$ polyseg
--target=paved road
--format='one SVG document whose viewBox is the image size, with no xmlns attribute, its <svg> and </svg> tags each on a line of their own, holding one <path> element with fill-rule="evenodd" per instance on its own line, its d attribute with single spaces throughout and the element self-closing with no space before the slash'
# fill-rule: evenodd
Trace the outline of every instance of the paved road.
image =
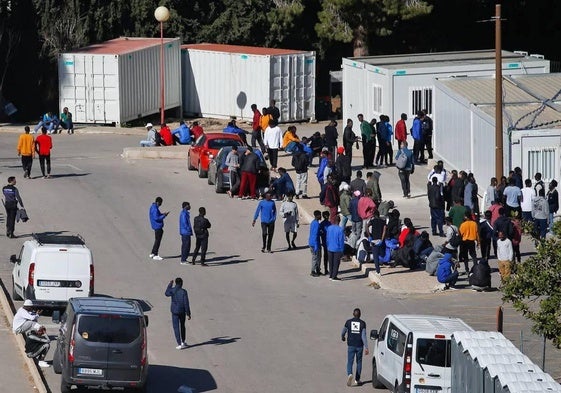
<svg viewBox="0 0 561 393">
<path fill-rule="evenodd" d="M 137 145 L 138 135 L 107 135 L 83 134 L 54 136 L 53 179 L 22 180 L 18 160 L 12 155 L 16 134 L 0 134 L 0 169 L 2 178 L 15 174 L 31 220 L 15 229 L 21 238 L 13 240 L 0 236 L 0 249 L 4 250 L 0 262 L 0 276 L 5 284 L 10 282 L 11 265 L 6 257 L 18 251 L 23 240 L 32 232 L 59 230 L 82 234 L 93 251 L 96 265 L 96 291 L 101 294 L 145 299 L 150 305 L 149 352 L 151 365 L 149 392 L 175 392 L 180 385 L 195 387 L 197 391 L 240 392 L 312 392 L 321 391 L 336 392 L 345 390 L 345 344 L 340 342 L 339 335 L 342 325 L 355 306 L 361 307 L 369 328 L 377 328 L 386 313 L 424 313 L 460 316 L 477 329 L 493 330 L 496 307 L 501 304 L 499 295 L 459 291 L 441 294 L 403 295 L 373 289 L 361 272 L 349 263 L 342 266 L 342 282 L 331 282 L 324 278 L 312 278 L 308 275 L 310 255 L 306 248 L 285 252 L 281 224 L 277 226 L 272 256 L 260 254 L 260 229 L 249 226 L 256 202 L 231 200 L 223 195 L 217 195 L 179 160 L 123 160 L 119 157 L 123 147 Z M 195 213 L 199 206 L 206 206 L 212 227 L 208 268 L 179 265 L 179 241 L 177 223 L 180 206 L 183 200 L 189 200 Z M 194 318 L 188 325 L 189 350 L 177 351 L 171 333 L 168 300 L 162 295 L 167 281 L 182 275 L 191 294 Z M 158 194 L 164 198 L 163 208 L 172 212 L 167 220 L 160 254 L 167 258 L 161 263 L 147 259 L 153 237 L 147 222 L 147 208 Z M 415 222 L 427 223 L 425 198 L 399 201 Z M 505 332 L 515 343 L 520 329 L 527 329 L 529 324 L 506 308 Z M 398 194 L 391 171 L 386 169 L 380 181 L 389 199 Z M 44 374 L 52 391 L 59 391 L 59 378 L 49 368 Z M 302 226 L 296 244 L 303 246 L 307 239 L 307 226 Z M 420 175 L 412 192 L 422 196 L 424 179 Z M 558 353 L 548 351 L 548 364 L 555 363 L 559 369 Z M 368 357 L 365 361 L 363 380 L 368 381 L 371 370 Z M 49 323 L 49 334 L 56 334 L 56 326 Z M 37 161 L 33 172 L 39 173 Z"/>
</svg>

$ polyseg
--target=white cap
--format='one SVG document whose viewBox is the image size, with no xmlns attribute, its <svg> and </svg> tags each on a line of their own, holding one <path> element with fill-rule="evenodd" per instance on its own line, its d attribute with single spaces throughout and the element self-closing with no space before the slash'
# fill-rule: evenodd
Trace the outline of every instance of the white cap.
<svg viewBox="0 0 561 393">
<path fill-rule="evenodd" d="M 33 302 L 29 299 L 26 299 L 23 304 L 23 306 L 33 306 Z"/>
<path fill-rule="evenodd" d="M 147 123 L 145 127 L 146 128 L 153 127 L 153 124 L 151 123 Z"/>
</svg>

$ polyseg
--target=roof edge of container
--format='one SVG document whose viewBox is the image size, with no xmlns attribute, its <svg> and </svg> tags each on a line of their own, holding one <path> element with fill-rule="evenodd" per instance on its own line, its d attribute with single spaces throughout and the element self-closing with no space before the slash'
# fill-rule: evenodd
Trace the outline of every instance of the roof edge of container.
<svg viewBox="0 0 561 393">
<path fill-rule="evenodd" d="M 181 49 L 227 53 L 240 54 L 255 55 L 268 56 L 283 55 L 314 53 L 315 56 L 315 51 L 298 50 L 294 49 L 273 48 L 252 46 L 207 43 L 198 43 L 196 44 L 187 44 L 181 45 Z"/>
</svg>

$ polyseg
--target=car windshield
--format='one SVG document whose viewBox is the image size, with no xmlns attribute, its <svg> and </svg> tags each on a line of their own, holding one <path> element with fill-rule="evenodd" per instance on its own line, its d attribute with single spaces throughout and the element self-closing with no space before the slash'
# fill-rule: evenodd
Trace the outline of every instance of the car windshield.
<svg viewBox="0 0 561 393">
<path fill-rule="evenodd" d="M 140 333 L 140 318 L 125 318 L 114 315 L 82 315 L 79 320 L 77 332 L 85 341 L 94 342 L 130 343 L 139 337 Z"/>
<path fill-rule="evenodd" d="M 226 146 L 239 146 L 242 144 L 241 141 L 233 139 L 210 139 L 208 143 L 208 148 L 211 149 L 219 149 Z"/>
<path fill-rule="evenodd" d="M 450 340 L 438 339 L 417 339 L 416 357 L 416 361 L 421 364 L 440 367 L 451 367 L 451 344 Z"/>
</svg>

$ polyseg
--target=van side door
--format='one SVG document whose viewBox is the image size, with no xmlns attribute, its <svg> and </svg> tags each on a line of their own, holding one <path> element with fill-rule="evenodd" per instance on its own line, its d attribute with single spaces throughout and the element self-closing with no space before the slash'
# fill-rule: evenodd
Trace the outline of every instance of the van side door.
<svg viewBox="0 0 561 393">
<path fill-rule="evenodd" d="M 379 365 L 382 369 L 381 375 L 393 385 L 397 379 L 399 386 L 403 378 L 403 371 L 406 335 L 402 330 L 397 327 L 394 323 L 390 322 L 387 331 L 384 343 L 383 342 L 384 352 L 380 351 L 380 361 Z"/>
</svg>

